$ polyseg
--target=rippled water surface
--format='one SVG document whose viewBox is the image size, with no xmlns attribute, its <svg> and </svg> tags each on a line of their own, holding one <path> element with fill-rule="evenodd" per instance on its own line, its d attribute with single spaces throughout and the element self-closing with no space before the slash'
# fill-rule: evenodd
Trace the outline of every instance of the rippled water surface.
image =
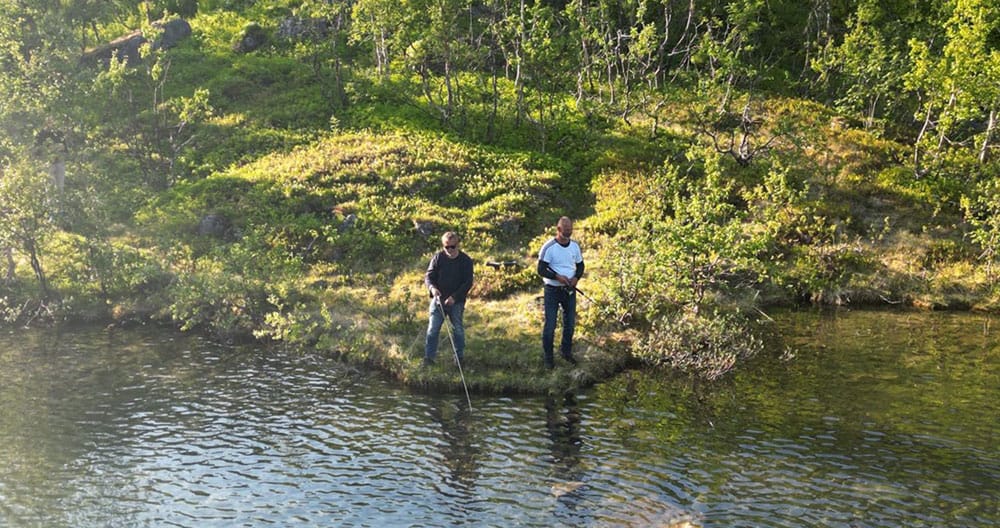
<svg viewBox="0 0 1000 528">
<path fill-rule="evenodd" d="M 168 331 L 147 329 L 107 332 L 103 329 L 23 330 L 0 334 L 0 526 L 661 526 L 684 522 L 699 526 L 840 526 L 845 527 L 934 526 L 986 527 L 1000 525 L 1000 424 L 1000 346 L 990 318 L 975 315 L 853 312 L 828 315 L 786 313 L 775 318 L 787 338 L 770 354 L 711 389 L 633 372 L 582 393 L 555 398 L 511 398 L 474 395 L 471 413 L 462 394 L 415 394 L 326 358 L 254 348 L 227 348 Z"/>
</svg>

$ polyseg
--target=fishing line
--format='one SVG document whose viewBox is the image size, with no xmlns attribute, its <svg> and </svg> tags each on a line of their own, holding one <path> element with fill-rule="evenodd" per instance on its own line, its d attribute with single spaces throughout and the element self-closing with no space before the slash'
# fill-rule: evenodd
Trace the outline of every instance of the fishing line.
<svg viewBox="0 0 1000 528">
<path fill-rule="evenodd" d="M 461 379 L 469 407 L 471 413 L 472 407 L 471 400 L 466 382 L 464 376 L 461 359 L 458 355 L 457 352 L 448 315 L 445 311 L 440 301 L 440 297 L 436 297 L 435 302 L 441 311 L 449 338 L 450 342 L 451 342 L 455 359 L 459 369 Z"/>
</svg>

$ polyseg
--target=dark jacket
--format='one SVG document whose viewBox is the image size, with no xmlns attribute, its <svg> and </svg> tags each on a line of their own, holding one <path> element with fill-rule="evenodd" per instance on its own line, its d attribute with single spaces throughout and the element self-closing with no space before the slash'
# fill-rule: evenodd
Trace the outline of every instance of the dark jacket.
<svg viewBox="0 0 1000 528">
<path fill-rule="evenodd" d="M 473 261 L 468 255 L 460 251 L 458 256 L 453 259 L 449 258 L 443 250 L 437 252 L 432 258 L 425 274 L 424 282 L 428 289 L 435 287 L 441 292 L 442 300 L 452 296 L 456 302 L 464 302 L 473 282 Z"/>
</svg>

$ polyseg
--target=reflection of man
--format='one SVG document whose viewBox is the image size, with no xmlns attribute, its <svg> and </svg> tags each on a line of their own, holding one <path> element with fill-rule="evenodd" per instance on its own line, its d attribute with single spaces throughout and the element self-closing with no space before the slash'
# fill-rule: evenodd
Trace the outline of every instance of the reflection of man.
<svg viewBox="0 0 1000 528">
<path fill-rule="evenodd" d="M 578 244 L 570 238 L 573 230 L 571 219 L 564 216 L 559 219 L 556 228 L 556 236 L 545 243 L 540 250 L 537 271 L 544 281 L 544 305 L 545 321 L 542 334 L 543 356 L 544 366 L 548 369 L 554 368 L 554 337 L 557 315 L 561 306 L 563 314 L 562 336 L 560 346 L 561 356 L 574 366 L 577 362 L 572 353 L 572 344 L 575 325 L 576 286 L 584 271 L 584 264 L 581 250 Z"/>
<path fill-rule="evenodd" d="M 451 479 L 449 483 L 455 486 L 468 499 L 475 499 L 475 490 L 479 479 L 478 460 L 480 453 L 479 444 L 473 436 L 472 421 L 470 411 L 463 401 L 456 405 L 450 399 L 442 398 L 429 403 L 428 411 L 432 419 L 440 425 L 443 442 L 438 443 L 443 459 L 444 465 L 448 468 Z"/>
<path fill-rule="evenodd" d="M 473 260 L 459 249 L 460 238 L 456 233 L 449 231 L 441 237 L 443 249 L 433 256 L 425 274 L 425 283 L 432 297 L 429 308 L 429 321 L 425 344 L 425 364 L 432 364 L 436 356 L 440 331 L 445 315 L 450 319 L 456 356 L 460 362 L 463 358 L 465 344 L 464 321 L 464 312 L 466 297 L 473 283 Z"/>
<path fill-rule="evenodd" d="M 582 443 L 580 427 L 581 423 L 576 397 L 572 394 L 567 394 L 561 403 L 551 396 L 545 400 L 546 416 L 546 423 L 551 443 L 550 447 L 554 461 L 561 470 L 557 478 L 572 482 L 579 478 L 577 467 L 579 463 Z"/>
</svg>

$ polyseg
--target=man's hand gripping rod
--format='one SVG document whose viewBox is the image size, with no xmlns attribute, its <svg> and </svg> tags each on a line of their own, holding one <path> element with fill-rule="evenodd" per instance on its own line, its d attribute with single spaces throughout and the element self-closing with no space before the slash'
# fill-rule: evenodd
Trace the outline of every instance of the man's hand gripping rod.
<svg viewBox="0 0 1000 528">
<path fill-rule="evenodd" d="M 593 300 L 577 287 L 575 285 L 571 287 L 577 293 L 578 293 L 586 299 L 593 304 L 596 304 Z M 546 264 L 546 269 L 555 275 L 559 275 L 551 267 L 550 265 Z M 563 286 L 568 288 L 571 286 L 565 285 Z"/>
</svg>

